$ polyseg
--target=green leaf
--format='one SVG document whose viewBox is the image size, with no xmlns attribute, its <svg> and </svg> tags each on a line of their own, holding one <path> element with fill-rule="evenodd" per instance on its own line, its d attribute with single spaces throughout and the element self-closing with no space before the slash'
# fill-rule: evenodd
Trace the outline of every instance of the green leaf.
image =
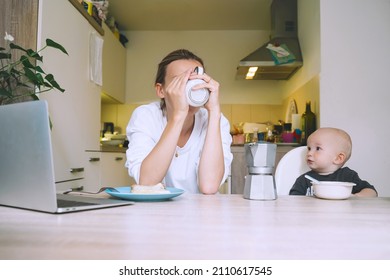
<svg viewBox="0 0 390 280">
<path fill-rule="evenodd" d="M 39 55 L 40 54 L 31 49 L 28 49 L 26 52 L 29 57 L 33 58 L 42 62 L 43 58 L 43 57 Z"/>
<path fill-rule="evenodd" d="M 55 48 L 60 50 L 64 53 L 68 55 L 68 54 L 65 48 L 61 45 L 54 41 L 50 39 L 46 39 L 46 42 L 47 46 Z"/>
<path fill-rule="evenodd" d="M 12 96 L 12 92 L 8 91 L 4 88 L 0 88 L 0 96 L 4 96 L 8 97 Z"/>
<path fill-rule="evenodd" d="M 44 80 L 43 76 L 39 73 L 35 73 L 35 75 L 37 79 L 41 85 L 44 84 Z"/>
<path fill-rule="evenodd" d="M 23 55 L 24 56 L 21 56 L 20 60 L 22 63 L 24 67 L 30 68 L 34 69 L 36 67 L 29 61 L 28 57 Z"/>
<path fill-rule="evenodd" d="M 62 88 L 60 86 L 56 81 L 54 78 L 55 77 L 51 74 L 49 74 L 45 76 L 45 78 L 53 87 L 62 92 L 66 91 Z"/>
<path fill-rule="evenodd" d="M 34 72 L 27 68 L 24 68 L 25 76 L 31 81 L 35 84 L 39 83 L 39 79 L 37 77 Z"/>
<path fill-rule="evenodd" d="M 35 100 L 39 100 L 38 96 L 35 94 L 31 94 L 30 96 Z"/>
<path fill-rule="evenodd" d="M 45 72 L 44 71 L 40 66 L 36 66 L 35 69 L 36 71 L 44 74 Z"/>
<path fill-rule="evenodd" d="M 10 44 L 10 48 L 12 49 L 16 49 L 23 50 L 21 51 L 27 52 L 25 49 L 15 44 L 11 43 Z"/>
<path fill-rule="evenodd" d="M 0 59 L 10 59 L 11 58 L 11 54 L 9 53 L 0 53 Z"/>
</svg>

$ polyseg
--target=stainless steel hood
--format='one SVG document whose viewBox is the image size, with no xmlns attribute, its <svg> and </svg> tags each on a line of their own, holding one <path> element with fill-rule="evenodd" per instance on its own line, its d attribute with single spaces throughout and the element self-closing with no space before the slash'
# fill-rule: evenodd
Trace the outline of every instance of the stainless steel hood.
<svg viewBox="0 0 390 280">
<path fill-rule="evenodd" d="M 249 80 L 288 80 L 303 65 L 303 61 L 300 47 L 297 35 L 297 0 L 274 0 L 271 5 L 271 35 L 272 39 L 264 44 L 259 48 L 241 60 L 237 68 L 236 79 L 240 80 L 244 79 Z M 270 50 L 266 47 L 270 44 L 277 46 L 281 45 L 285 45 L 293 56 L 295 56 L 295 60 L 288 63 L 276 64 Z M 252 76 L 248 77 L 247 74 L 250 69 L 253 71 Z M 256 68 L 250 68 L 252 67 L 257 67 L 257 71 Z"/>
</svg>

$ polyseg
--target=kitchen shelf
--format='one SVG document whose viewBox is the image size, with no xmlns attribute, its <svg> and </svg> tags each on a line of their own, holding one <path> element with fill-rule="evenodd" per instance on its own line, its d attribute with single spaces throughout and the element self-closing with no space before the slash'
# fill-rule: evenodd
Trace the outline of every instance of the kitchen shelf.
<svg viewBox="0 0 390 280">
<path fill-rule="evenodd" d="M 69 0 L 70 3 L 84 16 L 91 25 L 95 28 L 97 32 L 103 36 L 104 35 L 104 31 L 102 27 L 97 23 L 93 17 L 89 15 L 80 2 L 76 0 Z"/>
</svg>

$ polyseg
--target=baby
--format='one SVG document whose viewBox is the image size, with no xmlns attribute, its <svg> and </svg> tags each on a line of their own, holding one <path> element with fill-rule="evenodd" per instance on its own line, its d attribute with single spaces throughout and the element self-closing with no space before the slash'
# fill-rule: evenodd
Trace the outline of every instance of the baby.
<svg viewBox="0 0 390 280">
<path fill-rule="evenodd" d="M 360 179 L 357 172 L 352 170 L 347 167 L 343 167 L 351 155 L 352 149 L 352 142 L 350 136 L 343 130 L 335 128 L 320 128 L 310 135 L 307 142 L 307 164 L 311 170 L 297 178 L 297 179 L 289 193 L 291 195 L 303 195 L 310 194 L 311 182 L 303 176 L 306 174 L 320 181 L 333 181 L 352 182 L 356 184 L 352 190 L 352 194 L 358 196 L 373 197 L 377 197 L 377 192 L 374 187 L 366 181 Z"/>
</svg>

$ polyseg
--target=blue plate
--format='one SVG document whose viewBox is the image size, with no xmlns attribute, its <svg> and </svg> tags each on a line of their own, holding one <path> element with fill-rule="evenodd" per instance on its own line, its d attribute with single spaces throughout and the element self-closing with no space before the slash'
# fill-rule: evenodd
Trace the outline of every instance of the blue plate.
<svg viewBox="0 0 390 280">
<path fill-rule="evenodd" d="M 170 199 L 174 197 L 178 196 L 184 193 L 184 190 L 176 188 L 170 187 L 165 188 L 171 193 L 161 194 L 143 194 L 131 193 L 130 190 L 130 186 L 123 186 L 125 187 L 120 187 L 114 188 L 120 192 L 116 192 L 108 189 L 105 192 L 110 195 L 117 198 L 134 201 L 160 201 Z"/>
</svg>

